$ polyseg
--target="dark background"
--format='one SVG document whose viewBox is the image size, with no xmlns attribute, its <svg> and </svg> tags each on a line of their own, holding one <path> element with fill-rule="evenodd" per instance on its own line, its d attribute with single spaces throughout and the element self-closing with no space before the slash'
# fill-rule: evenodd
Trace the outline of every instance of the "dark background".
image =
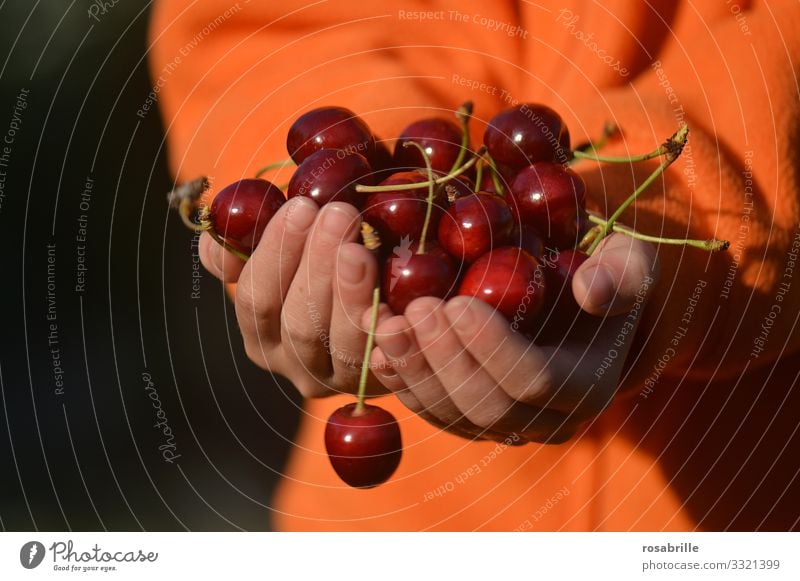
<svg viewBox="0 0 800 581">
<path fill-rule="evenodd" d="M 3 255 L 0 364 L 0 530 L 269 530 L 269 503 L 297 425 L 300 403 L 292 388 L 251 365 L 243 353 L 233 313 L 219 283 L 203 273 L 198 298 L 193 298 L 194 237 L 166 207 L 165 194 L 173 184 L 166 166 L 162 127 L 156 110 L 141 120 L 136 114 L 151 89 L 146 58 L 147 3 L 119 2 L 94 21 L 87 12 L 91 2 L 6 2 L 0 5 L 0 45 L 5 56 L 0 73 L 0 141 L 8 135 L 20 91 L 29 90 L 11 145 L 0 215 Z M 180 458 L 167 463 L 158 447 L 166 442 L 151 397 L 156 393 Z M 85 290 L 77 292 L 79 215 L 86 214 Z M 56 393 L 55 355 L 63 376 L 63 393 Z M 54 268 L 48 281 L 48 244 L 55 244 Z M 82 198 L 88 177 L 94 181 L 88 197 Z M 54 322 L 58 343 L 47 342 Z M 149 376 L 155 389 L 146 390 Z"/>
</svg>

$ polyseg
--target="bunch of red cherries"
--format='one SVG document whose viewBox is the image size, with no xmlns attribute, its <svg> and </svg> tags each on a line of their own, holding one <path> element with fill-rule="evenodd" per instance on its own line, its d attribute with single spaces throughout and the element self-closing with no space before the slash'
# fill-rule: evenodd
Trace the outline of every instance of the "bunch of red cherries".
<svg viewBox="0 0 800 581">
<path fill-rule="evenodd" d="M 542 104 L 524 104 L 501 111 L 487 124 L 481 148 L 473 149 L 469 136 L 472 103 L 463 104 L 452 119 L 436 117 L 414 121 L 395 140 L 393 153 L 353 111 L 339 107 L 322 107 L 305 113 L 292 124 L 287 137 L 288 160 L 268 165 L 252 179 L 243 179 L 221 189 L 209 207 L 200 207 L 199 223 L 191 219 L 206 183 L 202 178 L 187 189 L 176 188 L 172 200 L 189 226 L 206 231 L 231 252 L 245 261 L 258 243 L 266 226 L 288 197 L 307 196 L 321 206 L 333 201 L 351 203 L 361 211 L 363 243 L 374 252 L 382 275 L 374 294 L 373 321 L 368 334 L 357 402 L 336 410 L 328 421 L 324 440 L 333 468 L 348 485 L 366 489 L 386 481 L 396 470 L 402 454 L 401 434 L 395 418 L 380 407 L 363 403 L 378 306 L 383 300 L 395 314 L 402 314 L 410 301 L 426 295 L 446 299 L 455 295 L 469 295 L 488 303 L 507 318 L 513 329 L 536 339 L 550 327 L 561 328 L 580 313 L 571 291 L 572 276 L 607 234 L 618 232 L 669 243 L 668 239 L 643 236 L 616 223 L 616 219 L 655 178 L 679 156 L 688 136 L 685 126 L 651 153 L 631 158 L 602 157 L 598 152 L 603 142 L 615 132 L 607 127 L 599 141 L 571 150 L 569 131 L 559 114 Z M 653 174 L 608 220 L 586 213 L 586 184 L 570 166 L 581 159 L 629 163 L 659 157 L 664 159 Z M 292 165 L 298 166 L 284 189 L 259 177 L 268 171 Z M 726 246 L 722 241 L 679 241 L 716 251 Z"/>
</svg>

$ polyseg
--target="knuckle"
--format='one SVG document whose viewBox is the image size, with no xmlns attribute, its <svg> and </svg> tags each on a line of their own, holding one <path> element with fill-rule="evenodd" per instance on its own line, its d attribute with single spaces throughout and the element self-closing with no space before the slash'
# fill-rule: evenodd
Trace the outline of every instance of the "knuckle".
<svg viewBox="0 0 800 581">
<path fill-rule="evenodd" d="M 246 282 L 242 281 L 236 288 L 235 307 L 238 316 L 241 317 L 243 316 L 251 318 L 255 315 L 257 316 L 260 309 L 259 301 L 255 295 L 256 292 L 254 286 L 250 281 Z"/>
<path fill-rule="evenodd" d="M 329 340 L 328 335 L 325 331 L 315 328 L 311 321 L 305 321 L 293 313 L 284 311 L 282 330 L 283 341 L 289 349 L 296 351 L 301 350 L 326 348 L 329 352 Z"/>
</svg>

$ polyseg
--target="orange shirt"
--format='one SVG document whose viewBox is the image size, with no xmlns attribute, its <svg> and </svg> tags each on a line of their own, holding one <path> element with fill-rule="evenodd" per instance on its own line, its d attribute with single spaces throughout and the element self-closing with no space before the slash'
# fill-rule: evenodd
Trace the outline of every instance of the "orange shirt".
<svg viewBox="0 0 800 581">
<path fill-rule="evenodd" d="M 209 174 L 219 186 L 250 175 L 267 162 L 286 158 L 285 136 L 292 121 L 309 108 L 336 104 L 357 111 L 380 137 L 393 137 L 417 117 L 450 113 L 467 98 L 475 102 L 474 144 L 493 114 L 515 101 L 548 103 L 568 122 L 574 144 L 598 135 L 604 121 L 615 121 L 624 134 L 606 153 L 648 152 L 686 121 L 691 126 L 690 144 L 678 162 L 622 217 L 641 231 L 679 238 L 727 238 L 733 243 L 728 253 L 712 255 L 686 247 L 660 247 L 661 280 L 645 314 L 621 394 L 613 406 L 570 443 L 555 447 L 531 445 L 513 448 L 469 442 L 431 428 L 389 397 L 380 402 L 400 419 L 405 443 L 404 458 L 393 480 L 373 491 L 348 490 L 329 467 L 323 445 L 324 422 L 342 397 L 306 402 L 304 422 L 275 502 L 276 524 L 281 530 L 593 530 L 796 529 L 800 496 L 798 357 L 800 334 L 792 333 L 800 312 L 800 274 L 794 250 L 800 243 L 798 189 L 800 14 L 795 2 L 571 0 L 532 2 L 421 1 L 386 2 L 324 1 L 306 5 L 282 1 L 212 0 L 189 2 L 158 1 L 153 16 L 151 66 L 166 127 L 171 165 L 181 180 Z M 590 206 L 601 212 L 613 209 L 654 166 L 603 166 L 582 162 L 576 166 L 588 182 Z M 288 169 L 273 180 L 288 182 Z"/>
</svg>

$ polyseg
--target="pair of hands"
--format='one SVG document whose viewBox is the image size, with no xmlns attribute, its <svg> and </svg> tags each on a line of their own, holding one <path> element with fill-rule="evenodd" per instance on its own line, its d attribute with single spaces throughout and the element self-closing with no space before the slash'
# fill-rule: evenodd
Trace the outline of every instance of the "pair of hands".
<svg viewBox="0 0 800 581">
<path fill-rule="evenodd" d="M 385 305 L 381 305 L 370 367 L 368 394 L 395 393 L 404 405 L 435 426 L 470 439 L 504 440 L 515 434 L 521 442 L 562 443 L 574 435 L 581 425 L 601 412 L 613 398 L 621 378 L 637 321 L 627 316 L 636 300 L 639 307 L 655 267 L 655 249 L 649 244 L 617 233 L 605 239 L 594 254 L 577 271 L 572 289 L 576 300 L 586 312 L 603 318 L 579 316 L 564 337 L 552 346 L 539 346 L 511 330 L 504 317 L 479 300 L 459 296 L 448 301 L 424 297 L 411 303 L 403 315 L 393 315 Z M 289 200 L 269 223 L 257 248 L 245 264 L 203 234 L 200 241 L 200 258 L 208 271 L 224 282 L 236 282 L 236 312 L 248 357 L 262 368 L 287 377 L 306 398 L 356 392 L 378 269 L 373 254 L 357 242 L 361 220 L 357 208 L 337 201 L 320 208 L 310 199 L 299 197 Z M 627 338 L 610 359 L 609 351 L 625 325 Z"/>
</svg>

